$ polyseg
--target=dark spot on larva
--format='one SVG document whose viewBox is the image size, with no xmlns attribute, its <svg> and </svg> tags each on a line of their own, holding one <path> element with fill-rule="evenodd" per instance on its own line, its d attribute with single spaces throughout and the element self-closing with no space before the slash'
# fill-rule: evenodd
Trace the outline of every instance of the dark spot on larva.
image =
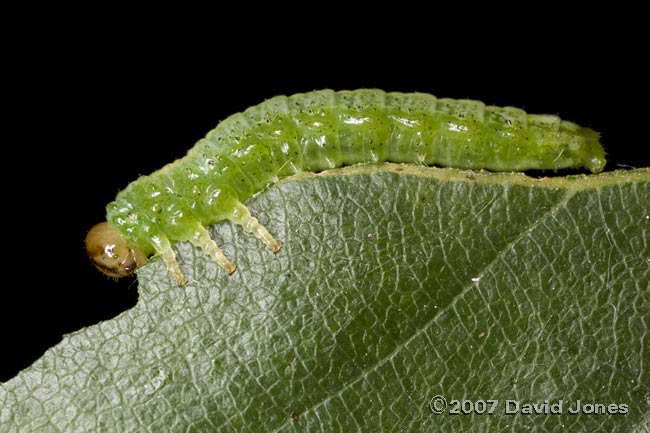
<svg viewBox="0 0 650 433">
<path fill-rule="evenodd" d="M 421 195 L 420 198 L 420 202 L 425 203 L 427 200 L 427 196 L 425 195 Z"/>
<path fill-rule="evenodd" d="M 207 162 L 208 166 L 213 168 L 215 165 L 215 161 L 211 159 L 207 160 Z"/>
<path fill-rule="evenodd" d="M 509 126 L 513 124 L 512 120 L 510 119 L 506 119 L 505 122 L 505 124 Z"/>
<path fill-rule="evenodd" d="M 298 420 L 300 416 L 300 412 L 296 411 L 293 411 L 290 416 L 291 418 L 294 422 Z"/>
<path fill-rule="evenodd" d="M 474 180 L 475 178 L 472 174 L 468 174 L 467 176 L 466 174 L 466 178 L 470 180 Z"/>
</svg>

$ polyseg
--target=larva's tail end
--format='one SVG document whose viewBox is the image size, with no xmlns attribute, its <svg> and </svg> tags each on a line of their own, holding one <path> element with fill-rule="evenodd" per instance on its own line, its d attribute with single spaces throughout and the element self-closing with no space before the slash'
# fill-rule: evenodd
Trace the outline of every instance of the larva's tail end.
<svg viewBox="0 0 650 433">
<path fill-rule="evenodd" d="M 596 174 L 602 172 L 606 164 L 605 151 L 600 141 L 600 134 L 589 128 L 581 128 L 582 133 L 585 138 L 584 147 L 583 146 L 585 156 L 583 162 L 584 166 L 589 169 L 592 173 Z"/>
<path fill-rule="evenodd" d="M 605 155 L 601 156 L 595 156 L 591 157 L 589 161 L 586 164 L 587 168 L 593 173 L 596 174 L 602 172 L 606 164 L 606 160 L 604 156 Z"/>
</svg>

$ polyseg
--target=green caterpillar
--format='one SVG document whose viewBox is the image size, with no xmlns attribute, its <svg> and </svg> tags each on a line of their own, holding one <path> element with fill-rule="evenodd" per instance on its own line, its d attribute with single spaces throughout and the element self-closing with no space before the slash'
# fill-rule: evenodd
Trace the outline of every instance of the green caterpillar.
<svg viewBox="0 0 650 433">
<path fill-rule="evenodd" d="M 92 228 L 86 239 L 87 250 L 97 267 L 109 275 L 117 277 L 129 275 L 153 253 L 158 253 L 180 285 L 186 283 L 171 245 L 178 241 L 189 241 L 209 255 L 229 274 L 236 269 L 210 237 L 205 227 L 218 221 L 229 219 L 257 237 L 275 253 L 282 247 L 249 212 L 242 202 L 282 178 L 304 171 L 316 172 L 359 163 L 396 162 L 499 171 L 513 171 L 586 167 L 593 173 L 601 172 L 605 164 L 604 152 L 596 132 L 550 115 L 530 115 L 517 108 L 487 106 L 478 101 L 439 99 L 427 94 L 386 93 L 380 90 L 363 89 L 354 91 L 324 90 L 290 96 L 278 96 L 226 119 L 193 147 L 185 157 L 131 183 L 107 206 L 107 221 Z"/>
</svg>

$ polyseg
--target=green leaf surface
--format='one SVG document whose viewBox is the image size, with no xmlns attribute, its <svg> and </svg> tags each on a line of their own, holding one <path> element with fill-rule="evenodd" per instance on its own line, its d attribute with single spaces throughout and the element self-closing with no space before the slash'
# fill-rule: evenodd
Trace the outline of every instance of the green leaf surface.
<svg viewBox="0 0 650 433">
<path fill-rule="evenodd" d="M 303 175 L 283 180 L 249 202 L 250 209 L 285 246 L 276 256 L 266 250 L 257 240 L 226 221 L 210 228 L 213 236 L 239 268 L 230 278 L 198 250 L 184 243 L 178 245 L 180 266 L 191 282 L 178 288 L 158 259 L 139 271 L 139 304 L 115 318 L 68 335 L 27 370 L 0 386 L 0 432 L 477 432 L 648 432 L 650 421 L 650 169 L 535 180 L 520 174 L 497 174 L 390 164 L 344 168 L 318 175 Z M 562 414 L 505 414 L 506 400 L 538 404 L 563 402 Z M 493 414 L 450 414 L 454 400 L 498 400 Z M 568 413 L 579 402 L 627 407 L 627 413 Z M 442 407 L 438 395 L 445 398 L 449 407 L 440 415 L 430 410 Z"/>
</svg>

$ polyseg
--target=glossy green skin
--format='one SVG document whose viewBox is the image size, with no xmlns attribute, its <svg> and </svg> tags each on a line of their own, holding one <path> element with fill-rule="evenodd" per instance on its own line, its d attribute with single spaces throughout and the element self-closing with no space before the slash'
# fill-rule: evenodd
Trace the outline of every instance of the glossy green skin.
<svg viewBox="0 0 650 433">
<path fill-rule="evenodd" d="M 439 99 L 427 94 L 386 93 L 380 90 L 333 91 L 325 90 L 290 96 L 278 96 L 226 119 L 193 147 L 186 156 L 128 185 L 107 208 L 107 220 L 148 254 L 160 250 L 162 237 L 172 241 L 189 240 L 198 224 L 205 226 L 230 217 L 235 207 L 282 177 L 305 171 L 315 172 L 352 164 L 390 161 L 498 171 L 514 171 L 587 167 L 594 173 L 602 171 L 605 164 L 604 152 L 596 132 L 550 115 L 530 115 L 519 109 L 487 106 L 478 101 Z"/>
</svg>

